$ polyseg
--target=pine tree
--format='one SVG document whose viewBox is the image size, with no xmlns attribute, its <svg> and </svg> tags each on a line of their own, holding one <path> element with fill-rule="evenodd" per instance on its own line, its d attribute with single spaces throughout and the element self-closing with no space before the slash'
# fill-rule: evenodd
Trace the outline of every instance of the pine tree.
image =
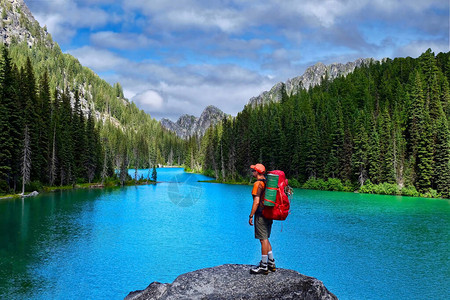
<svg viewBox="0 0 450 300">
<path fill-rule="evenodd" d="M 366 128 L 365 121 L 366 123 L 364 111 L 360 111 L 360 114 L 357 120 L 355 128 L 356 128 L 356 134 L 354 140 L 353 164 L 355 173 L 358 182 L 362 187 L 368 176 L 368 159 L 369 143 L 369 139 Z"/>
<path fill-rule="evenodd" d="M 157 181 L 157 172 L 156 167 L 154 164 L 153 168 L 151 180 L 155 182 Z"/>
<path fill-rule="evenodd" d="M 431 182 L 433 174 L 433 150 L 432 131 L 431 122 L 429 114 L 427 110 L 424 110 L 424 115 L 419 124 L 420 132 L 418 143 L 417 152 L 416 169 L 417 179 L 416 183 L 419 191 L 422 192 L 426 192 L 431 186 Z"/>
<path fill-rule="evenodd" d="M 428 102 L 431 96 L 431 90 L 433 78 L 438 69 L 436 65 L 435 58 L 434 54 L 430 48 L 426 52 L 421 55 L 418 59 L 420 67 L 421 70 L 424 77 L 424 87 L 425 96 Z"/>
<path fill-rule="evenodd" d="M 50 163 L 51 155 L 50 141 L 52 137 L 51 122 L 51 98 L 50 93 L 49 80 L 47 71 L 46 70 L 40 80 L 39 88 L 40 120 L 39 136 L 38 137 L 39 144 L 39 148 L 41 152 L 41 158 L 42 164 L 39 176 L 41 182 L 48 182 L 48 168 Z"/>
<path fill-rule="evenodd" d="M 22 93 L 21 97 L 23 97 L 25 104 L 24 118 L 25 126 L 28 127 L 30 139 L 31 159 L 32 170 L 30 175 L 32 180 L 40 180 L 41 171 L 46 165 L 39 143 L 39 137 L 41 130 L 42 116 L 40 114 L 40 109 L 41 107 L 37 97 L 36 84 L 33 67 L 30 58 L 27 57 L 25 69 L 22 73 Z"/>
<path fill-rule="evenodd" d="M 9 188 L 9 179 L 12 169 L 11 170 L 12 160 L 12 153 L 14 146 L 11 135 L 12 125 L 10 122 L 10 114 L 14 108 L 14 101 L 8 93 L 11 83 L 7 81 L 8 68 L 10 69 L 9 59 L 6 47 L 3 47 L 3 61 L 0 72 L 0 111 L 0 192 L 6 192 Z"/>
<path fill-rule="evenodd" d="M 17 181 L 20 175 L 21 149 L 21 145 L 23 140 L 22 133 L 23 128 L 22 119 L 22 115 L 23 109 L 20 103 L 17 91 L 18 83 L 18 79 L 17 70 L 11 61 L 7 47 L 2 47 L 2 60 L 0 72 L 0 167 L 0 171 L 4 176 L 0 175 L 0 181 L 4 180 L 5 189 L 9 187 L 15 191 Z"/>
<path fill-rule="evenodd" d="M 52 146 L 52 150 L 50 159 L 49 174 L 49 180 L 50 186 L 53 186 L 55 182 L 57 173 L 57 165 L 56 146 L 56 127 L 55 125 L 53 132 Z"/>
<path fill-rule="evenodd" d="M 344 144 L 344 139 L 345 139 L 343 118 L 342 107 L 340 101 L 338 101 L 336 109 L 336 116 L 332 120 L 332 126 L 333 130 L 332 137 L 332 146 L 328 166 L 328 173 L 330 177 L 334 178 L 339 176 L 341 172 L 342 168 L 341 164 L 343 160 Z"/>
<path fill-rule="evenodd" d="M 382 164 L 381 171 L 381 176 L 380 181 L 382 182 L 395 183 L 395 175 L 394 162 L 393 147 L 394 143 L 393 140 L 393 136 L 391 126 L 392 126 L 390 117 L 386 108 L 385 110 L 380 116 L 380 130 L 379 128 L 380 136 L 380 152 Z"/>
<path fill-rule="evenodd" d="M 62 95 L 62 99 L 61 104 L 59 108 L 59 119 L 58 117 L 60 131 L 59 138 L 59 145 L 57 146 L 60 166 L 60 181 L 61 185 L 68 184 L 73 184 L 75 178 L 74 175 L 74 167 L 73 148 L 74 146 L 72 136 L 72 109 L 70 103 L 70 96 L 67 88 Z"/>
<path fill-rule="evenodd" d="M 109 161 L 108 157 L 109 152 L 107 147 L 107 143 L 105 141 L 104 146 L 104 151 L 103 149 L 104 154 L 102 171 L 101 173 L 102 185 L 105 183 L 106 179 L 109 175 L 108 169 L 109 169 L 108 161 Z"/>
<path fill-rule="evenodd" d="M 448 127 L 448 123 L 445 116 L 442 114 L 438 121 L 437 125 L 436 146 L 435 162 L 434 177 L 434 182 L 436 183 L 437 191 L 445 197 L 450 198 L 450 132 Z"/>
<path fill-rule="evenodd" d="M 24 195 L 25 191 L 25 186 L 30 180 L 32 164 L 31 157 L 31 140 L 28 125 L 25 125 L 24 136 L 23 148 L 22 153 L 22 163 L 21 167 L 22 183 L 22 195 Z"/>
<path fill-rule="evenodd" d="M 95 175 L 97 167 L 96 138 L 96 131 L 93 117 L 91 113 L 89 113 L 87 122 L 86 127 L 86 150 L 87 156 L 85 162 L 85 167 L 87 171 L 87 176 L 90 184 Z M 126 164 L 128 170 L 128 159 L 126 159 L 127 163 Z"/>
<path fill-rule="evenodd" d="M 450 89 L 448 81 L 445 79 L 444 79 L 442 87 L 441 100 L 443 110 L 448 120 L 450 119 Z"/>
<path fill-rule="evenodd" d="M 306 154 L 305 169 L 307 178 L 317 178 L 317 163 L 318 157 L 317 159 L 318 145 L 318 135 L 315 116 L 312 107 L 308 103 L 305 117 L 306 122 L 305 131 L 305 138 L 306 136 L 305 145 Z M 280 148 L 279 152 L 281 153 L 284 151 Z"/>
<path fill-rule="evenodd" d="M 10 150 L 12 147 L 12 143 L 11 138 L 9 134 L 10 125 L 8 115 L 8 110 L 3 99 L 4 98 L 0 98 L 0 192 L 5 192 L 9 187 L 8 181 L 11 170 L 11 154 Z"/>
<path fill-rule="evenodd" d="M 368 155 L 369 163 L 369 179 L 374 183 L 381 183 L 382 172 L 381 165 L 382 165 L 380 153 L 380 140 L 377 128 L 374 120 L 372 118 L 371 123 L 371 130 L 369 144 L 369 151 Z"/>
<path fill-rule="evenodd" d="M 81 107 L 80 99 L 78 90 L 75 90 L 74 97 L 74 102 L 72 129 L 73 150 L 74 164 L 74 174 L 75 178 L 88 178 L 88 173 L 85 167 L 86 163 L 87 150 L 86 143 L 86 134 L 85 121 L 83 113 Z"/>
<path fill-rule="evenodd" d="M 422 82 L 418 73 L 416 73 L 414 79 L 411 96 L 411 107 L 409 110 L 408 131 L 409 143 L 409 147 L 411 156 L 415 159 L 417 155 L 417 151 L 421 132 L 420 124 L 422 124 L 423 117 L 425 108 L 425 101 L 422 86 Z"/>
</svg>

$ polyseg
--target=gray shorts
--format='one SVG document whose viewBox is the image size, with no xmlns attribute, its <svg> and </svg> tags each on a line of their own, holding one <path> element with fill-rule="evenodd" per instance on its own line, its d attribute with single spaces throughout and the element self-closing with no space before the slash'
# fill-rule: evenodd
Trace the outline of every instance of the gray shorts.
<svg viewBox="0 0 450 300">
<path fill-rule="evenodd" d="M 269 239 L 270 237 L 273 220 L 264 218 L 261 214 L 256 213 L 255 216 L 255 225 L 254 223 L 255 231 L 255 238 L 261 240 Z"/>
</svg>

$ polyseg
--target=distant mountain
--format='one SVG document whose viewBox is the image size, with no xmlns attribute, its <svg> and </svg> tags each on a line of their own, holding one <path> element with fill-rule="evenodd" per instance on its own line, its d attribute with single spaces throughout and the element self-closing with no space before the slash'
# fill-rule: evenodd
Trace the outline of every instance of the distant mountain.
<svg viewBox="0 0 450 300">
<path fill-rule="evenodd" d="M 211 106 L 206 107 L 199 118 L 192 115 L 183 115 L 175 122 L 165 118 L 161 119 L 161 125 L 165 128 L 174 132 L 181 138 L 186 139 L 195 135 L 199 136 L 199 137 L 203 136 L 207 129 L 211 126 L 215 125 L 225 117 L 228 115 L 216 107 L 211 105 Z"/>
<path fill-rule="evenodd" d="M 368 58 L 364 59 L 360 58 L 353 62 L 349 62 L 345 64 L 337 63 L 326 65 L 320 62 L 310 67 L 308 67 L 303 75 L 288 80 L 284 83 L 280 82 L 273 86 L 271 90 L 263 92 L 259 96 L 251 98 L 247 104 L 253 107 L 270 102 L 280 102 L 284 91 L 288 95 L 295 95 L 302 88 L 308 89 L 316 85 L 320 84 L 327 74 L 330 81 L 340 76 L 345 76 L 350 73 L 353 72 L 356 67 L 360 67 L 362 65 L 366 65 L 376 61 L 372 58 Z"/>
</svg>

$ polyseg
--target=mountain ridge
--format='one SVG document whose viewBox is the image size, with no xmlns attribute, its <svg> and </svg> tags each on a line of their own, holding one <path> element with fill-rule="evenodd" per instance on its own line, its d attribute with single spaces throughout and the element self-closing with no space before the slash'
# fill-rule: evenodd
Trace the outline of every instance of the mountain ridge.
<svg viewBox="0 0 450 300">
<path fill-rule="evenodd" d="M 345 76 L 351 73 L 358 67 L 371 64 L 378 61 L 373 58 L 359 58 L 352 62 L 342 63 L 334 63 L 327 65 L 319 62 L 312 66 L 308 67 L 302 75 L 288 79 L 286 82 L 279 82 L 272 87 L 271 90 L 262 92 L 260 95 L 250 98 L 247 105 L 254 107 L 267 104 L 271 102 L 280 102 L 284 94 L 291 96 L 297 94 L 300 89 L 308 89 L 321 83 L 327 75 L 329 80 L 333 80 L 340 76 Z M 211 116 L 204 117 L 203 120 L 211 120 L 208 122 L 203 122 L 203 126 L 197 123 L 201 118 L 198 119 L 192 115 L 184 114 L 175 122 L 163 117 L 160 122 L 163 127 L 174 132 L 181 138 L 186 139 L 196 134 L 201 137 L 211 125 L 214 125 L 224 117 L 222 115 L 218 120 Z M 202 114 L 208 109 L 209 105 Z M 384 58 L 381 62 L 385 60 Z"/>
<path fill-rule="evenodd" d="M 266 104 L 272 102 L 280 102 L 284 93 L 290 96 L 297 94 L 298 91 L 303 88 L 307 90 L 311 87 L 313 87 L 321 83 L 323 79 L 327 76 L 330 81 L 340 76 L 345 76 L 354 71 L 358 67 L 378 61 L 373 58 L 359 58 L 352 62 L 348 62 L 344 64 L 340 63 L 334 63 L 327 65 L 319 62 L 312 66 L 308 67 L 302 75 L 289 79 L 285 82 L 279 82 L 272 87 L 271 90 L 262 92 L 260 95 L 250 98 L 247 104 L 253 107 Z"/>
<path fill-rule="evenodd" d="M 215 125 L 225 117 L 229 116 L 218 108 L 212 105 L 206 107 L 198 118 L 192 115 L 186 114 L 183 115 L 175 122 L 163 117 L 160 121 L 162 127 L 174 132 L 181 138 L 186 139 L 195 135 L 199 137 L 203 136 L 208 128 Z"/>
</svg>

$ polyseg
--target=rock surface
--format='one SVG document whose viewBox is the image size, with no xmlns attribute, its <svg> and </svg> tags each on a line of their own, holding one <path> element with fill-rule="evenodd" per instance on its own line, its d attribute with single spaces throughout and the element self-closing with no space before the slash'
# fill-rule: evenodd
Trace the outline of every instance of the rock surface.
<svg viewBox="0 0 450 300">
<path fill-rule="evenodd" d="M 1 1 L 0 8 L 1 14 L 0 39 L 4 44 L 9 45 L 15 40 L 17 43 L 26 42 L 30 48 L 37 43 L 44 43 L 48 48 L 52 48 L 56 45 L 49 36 L 48 32 L 40 27 L 38 22 L 35 20 L 27 6 L 23 0 L 7 0 Z"/>
<path fill-rule="evenodd" d="M 132 292 L 124 299 L 128 300 L 173 299 L 307 299 L 311 300 L 316 299 L 338 299 L 335 295 L 328 291 L 321 281 L 314 278 L 303 275 L 295 271 L 286 269 L 279 269 L 275 272 L 267 275 L 253 275 L 248 272 L 252 266 L 248 265 L 222 265 L 216 267 L 203 269 L 183 274 L 177 277 L 172 284 L 165 284 L 157 282 L 153 282 L 144 290 Z"/>
<path fill-rule="evenodd" d="M 176 133 L 180 138 L 186 139 L 195 135 L 200 137 L 204 135 L 207 129 L 211 126 L 216 124 L 225 117 L 228 116 L 218 108 L 211 105 L 206 107 L 199 118 L 191 115 L 183 115 L 175 122 L 168 119 L 163 118 L 160 122 L 163 127 Z"/>
</svg>

